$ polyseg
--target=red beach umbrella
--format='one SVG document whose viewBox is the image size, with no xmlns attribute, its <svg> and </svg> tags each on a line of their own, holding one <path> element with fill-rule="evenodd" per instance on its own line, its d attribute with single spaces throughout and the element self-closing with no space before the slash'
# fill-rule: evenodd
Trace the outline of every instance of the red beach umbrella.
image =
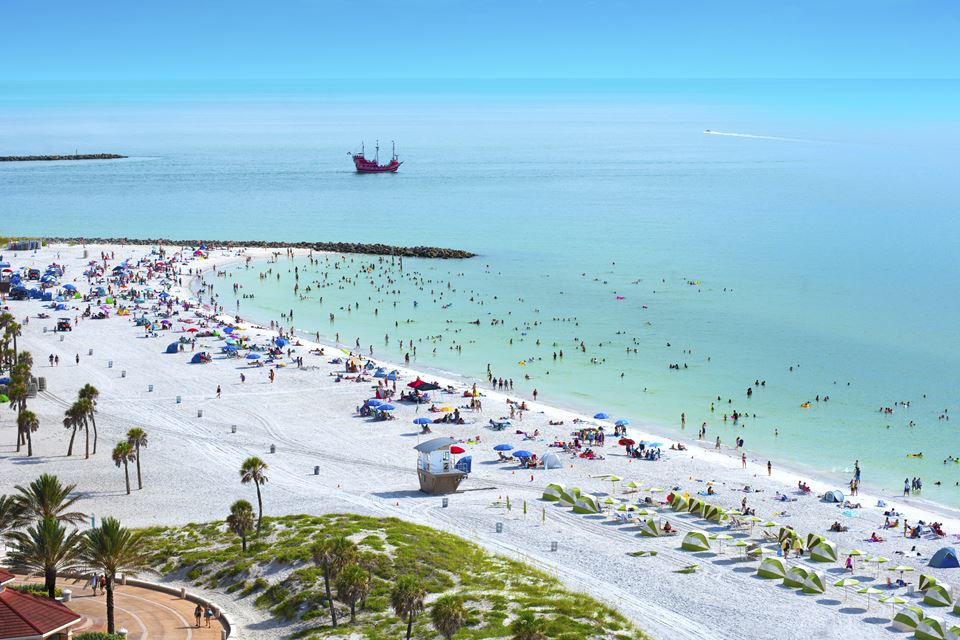
<svg viewBox="0 0 960 640">
<path fill-rule="evenodd" d="M 630 445 L 634 445 L 635 441 L 632 439 L 626 438 L 622 438 L 624 439 L 620 439 L 618 444 L 622 446 Z"/>
<path fill-rule="evenodd" d="M 450 452 L 454 454 L 461 454 L 465 452 L 465 449 L 459 446 L 455 445 L 454 445 L 450 447 Z"/>
</svg>

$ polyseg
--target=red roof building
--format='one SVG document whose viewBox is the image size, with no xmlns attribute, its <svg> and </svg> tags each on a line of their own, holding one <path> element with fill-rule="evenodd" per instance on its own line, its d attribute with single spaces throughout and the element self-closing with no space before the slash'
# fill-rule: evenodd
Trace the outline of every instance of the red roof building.
<svg viewBox="0 0 960 640">
<path fill-rule="evenodd" d="M 14 578 L 13 574 L 0 569 L 0 640 L 64 640 L 71 637 L 71 627 L 81 620 L 81 616 L 57 601 L 4 586 Z"/>
</svg>

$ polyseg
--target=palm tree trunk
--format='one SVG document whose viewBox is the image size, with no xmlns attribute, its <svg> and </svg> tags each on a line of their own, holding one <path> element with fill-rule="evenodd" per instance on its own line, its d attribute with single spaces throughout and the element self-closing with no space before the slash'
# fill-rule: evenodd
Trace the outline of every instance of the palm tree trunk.
<svg viewBox="0 0 960 640">
<path fill-rule="evenodd" d="M 138 489 L 142 490 L 142 482 L 140 460 L 140 447 L 137 443 L 136 450 L 136 465 L 137 473 Z"/>
<path fill-rule="evenodd" d="M 408 614 L 407 630 L 406 637 L 407 640 L 411 639 L 412 632 L 413 616 L 412 614 Z"/>
<path fill-rule="evenodd" d="M 244 533 L 242 536 L 241 534 L 242 552 L 244 554 L 246 554 L 247 550 L 247 543 L 246 536 Z"/>
<path fill-rule="evenodd" d="M 106 607 L 108 634 L 115 634 L 114 605 L 113 577 L 108 575 L 106 578 Z"/>
<path fill-rule="evenodd" d="M 124 459 L 124 466 L 126 485 L 126 491 L 127 495 L 130 495 L 131 491 L 129 474 L 128 463 Z"/>
<path fill-rule="evenodd" d="M 72 456 L 72 452 L 76 433 L 76 426 L 74 424 L 69 443 L 67 457 Z"/>
<path fill-rule="evenodd" d="M 45 586 L 48 596 L 51 600 L 55 599 L 57 572 L 55 568 L 47 568 L 44 573 L 45 582 Z"/>
<path fill-rule="evenodd" d="M 29 427 L 26 431 L 27 445 L 28 450 L 27 451 L 27 457 L 33 457 L 32 442 L 32 436 Z"/>
<path fill-rule="evenodd" d="M 328 601 L 331 615 L 332 625 L 335 629 L 337 626 L 336 612 L 330 586 L 330 573 L 329 568 L 325 567 L 324 570 L 324 580 L 326 596 Z"/>
<path fill-rule="evenodd" d="M 356 622 L 355 612 L 356 604 L 356 600 L 352 600 L 351 603 L 350 607 L 351 621 L 352 624 Z"/>
<path fill-rule="evenodd" d="M 92 424 L 94 432 L 93 453 L 95 456 L 97 447 L 97 439 L 98 435 L 97 428 L 93 411 L 91 409 L 90 416 L 90 421 Z"/>
<path fill-rule="evenodd" d="M 21 450 L 21 442 L 23 437 L 23 433 L 18 424 L 17 428 L 16 441 L 16 451 L 18 454 Z"/>
<path fill-rule="evenodd" d="M 262 498 L 260 486 L 260 483 L 255 481 L 255 485 L 257 493 L 258 505 L 259 513 L 257 525 L 257 531 L 259 535 L 261 529 L 263 514 Z"/>
<path fill-rule="evenodd" d="M 84 419 L 84 427 L 86 442 L 85 459 L 89 459 L 90 455 L 90 439 L 89 426 L 87 423 L 86 419 Z"/>
</svg>

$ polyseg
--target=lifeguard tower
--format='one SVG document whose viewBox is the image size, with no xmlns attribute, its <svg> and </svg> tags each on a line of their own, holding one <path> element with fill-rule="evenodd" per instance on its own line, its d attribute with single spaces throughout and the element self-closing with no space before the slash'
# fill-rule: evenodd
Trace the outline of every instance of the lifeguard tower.
<svg viewBox="0 0 960 640">
<path fill-rule="evenodd" d="M 456 492 L 461 482 L 466 475 L 462 465 L 457 465 L 453 455 L 450 451 L 451 446 L 457 444 L 456 440 L 450 437 L 439 437 L 424 442 L 414 447 L 418 452 L 418 474 L 421 491 L 428 494 L 446 494 Z"/>
</svg>

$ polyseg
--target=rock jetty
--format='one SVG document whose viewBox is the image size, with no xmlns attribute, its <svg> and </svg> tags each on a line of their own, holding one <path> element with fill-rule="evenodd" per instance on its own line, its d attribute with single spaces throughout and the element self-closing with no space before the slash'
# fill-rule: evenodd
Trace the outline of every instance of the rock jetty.
<svg viewBox="0 0 960 640">
<path fill-rule="evenodd" d="M 129 238 L 47 237 L 42 239 L 44 243 L 79 244 L 156 245 L 195 247 L 204 244 L 209 248 L 294 248 L 337 253 L 363 254 L 440 259 L 464 259 L 474 257 L 476 254 L 464 250 L 424 246 L 396 246 L 381 244 L 330 242 L 288 242 L 249 240 L 241 241 L 153 238 L 145 239 Z"/>
<path fill-rule="evenodd" d="M 16 162 L 39 161 L 58 161 L 81 160 L 94 160 L 117 159 L 127 158 L 128 156 L 117 154 L 98 153 L 98 154 L 49 155 L 17 156 L 0 156 L 0 162 Z"/>
</svg>

